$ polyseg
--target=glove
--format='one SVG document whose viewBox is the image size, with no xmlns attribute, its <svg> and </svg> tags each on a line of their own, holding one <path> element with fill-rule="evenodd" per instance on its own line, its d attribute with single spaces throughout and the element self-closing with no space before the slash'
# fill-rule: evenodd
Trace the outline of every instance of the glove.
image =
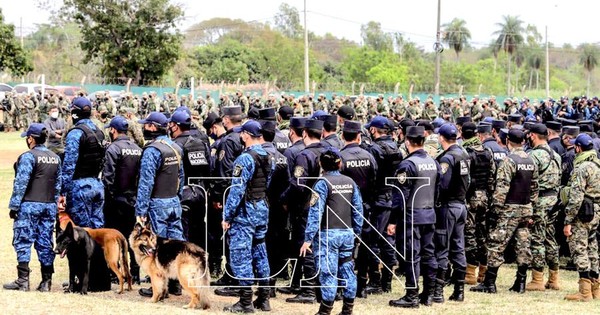
<svg viewBox="0 0 600 315">
<path fill-rule="evenodd" d="M 10 218 L 14 220 L 15 219 L 17 219 L 18 215 L 18 211 L 16 210 L 10 210 L 9 215 Z"/>
</svg>

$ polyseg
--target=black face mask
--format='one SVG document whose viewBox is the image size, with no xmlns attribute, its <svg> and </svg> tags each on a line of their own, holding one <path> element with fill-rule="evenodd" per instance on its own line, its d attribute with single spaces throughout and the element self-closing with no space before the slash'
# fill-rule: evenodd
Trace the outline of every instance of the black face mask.
<svg viewBox="0 0 600 315">
<path fill-rule="evenodd" d="M 240 137 L 240 142 L 241 144 L 245 149 L 246 145 L 246 144 L 242 137 Z"/>
<path fill-rule="evenodd" d="M 173 138 L 173 134 L 174 132 L 173 128 L 169 127 L 171 128 L 168 128 L 168 133 L 169 137 Z"/>
<path fill-rule="evenodd" d="M 148 141 L 153 140 L 162 134 L 158 131 L 153 131 L 145 129 L 143 131 L 143 135 L 144 139 Z"/>
<path fill-rule="evenodd" d="M 102 113 L 101 116 L 102 119 L 106 119 L 108 117 L 108 113 Z"/>
</svg>

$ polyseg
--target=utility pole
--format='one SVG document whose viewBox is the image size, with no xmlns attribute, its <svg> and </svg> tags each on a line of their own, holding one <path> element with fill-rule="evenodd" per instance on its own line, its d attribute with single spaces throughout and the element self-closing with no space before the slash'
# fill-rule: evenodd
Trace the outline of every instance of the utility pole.
<svg viewBox="0 0 600 315">
<path fill-rule="evenodd" d="M 25 47 L 24 46 L 23 28 L 23 24 L 22 17 L 20 17 L 20 40 L 21 48 Z"/>
<path fill-rule="evenodd" d="M 549 98 L 550 96 L 550 75 L 549 66 L 550 68 L 549 59 L 549 53 L 548 34 L 548 28 L 546 25 L 545 29 L 546 45 L 546 67 L 545 71 L 546 77 L 546 97 Z"/>
<path fill-rule="evenodd" d="M 305 91 L 308 95 L 310 93 L 309 78 L 309 57 L 308 40 L 307 19 L 306 0 L 304 0 L 304 42 L 305 54 L 304 58 L 305 74 Z"/>
<path fill-rule="evenodd" d="M 438 0 L 437 21 L 437 28 L 435 50 L 436 55 L 435 74 L 435 89 L 434 87 L 435 96 L 439 96 L 440 90 L 440 73 L 441 51 L 440 43 L 441 31 L 440 27 L 441 11 L 441 0 Z"/>
</svg>

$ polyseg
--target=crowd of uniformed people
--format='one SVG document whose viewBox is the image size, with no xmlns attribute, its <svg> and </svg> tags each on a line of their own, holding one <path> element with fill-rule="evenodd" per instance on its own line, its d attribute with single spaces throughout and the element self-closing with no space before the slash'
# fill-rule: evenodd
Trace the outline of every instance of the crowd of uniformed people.
<svg viewBox="0 0 600 315">
<path fill-rule="evenodd" d="M 405 295 L 389 302 L 389 306 L 411 308 L 445 302 L 444 287 L 452 285 L 451 301 L 463 302 L 467 284 L 473 292 L 497 293 L 496 277 L 510 249 L 518 268 L 511 292 L 559 290 L 559 250 L 563 235 L 580 278 L 578 293 L 565 296 L 567 300 L 588 301 L 600 297 L 596 232 L 600 218 L 600 138 L 596 137 L 598 98 L 534 102 L 507 98 L 501 108 L 494 99 L 442 99 L 438 107 L 432 99 L 404 101 L 401 96 L 388 99 L 334 97 L 330 102 L 322 94 L 313 102 L 312 96 L 255 99 L 238 92 L 234 98 L 199 113 L 197 106 L 157 107 L 145 114 L 133 106 L 118 108 L 104 116 L 104 107 L 83 96 L 73 99 L 67 110 L 51 105 L 45 123 L 31 123 L 23 133 L 28 149 L 15 164 L 15 181 L 9 207 L 14 223 L 14 245 L 18 261 L 18 280 L 4 285 L 4 289 L 29 290 L 29 266 L 31 245 L 35 245 L 41 265 L 42 280 L 37 290 L 50 291 L 53 270 L 53 231 L 59 205 L 63 207 L 77 226 L 95 228 L 110 227 L 129 235 L 135 222 L 147 222 L 159 237 L 194 242 L 208 250 L 210 271 L 217 277 L 215 294 L 239 297 L 239 301 L 224 310 L 246 313 L 271 310 L 269 299 L 283 293 L 288 303 L 320 303 L 318 314 L 330 314 L 335 300 L 343 300 L 342 314 L 352 314 L 355 299 L 392 291 L 393 278 L 404 277 Z M 169 293 L 182 294 L 177 281 L 169 281 Z M 133 280 L 139 282 L 139 267 L 131 260 Z M 140 289 L 141 296 L 152 296 L 151 289 Z M 258 287 L 254 300 L 252 286 Z"/>
</svg>

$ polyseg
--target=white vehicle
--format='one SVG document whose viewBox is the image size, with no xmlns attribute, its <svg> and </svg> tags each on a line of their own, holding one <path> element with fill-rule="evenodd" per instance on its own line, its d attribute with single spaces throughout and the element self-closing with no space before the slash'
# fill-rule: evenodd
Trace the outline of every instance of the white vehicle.
<svg viewBox="0 0 600 315">
<path fill-rule="evenodd" d="M 10 85 L 2 83 L 0 83 L 0 100 L 3 100 L 5 97 L 6 92 L 8 92 L 12 91 L 13 87 L 10 86 Z"/>
<path fill-rule="evenodd" d="M 19 84 L 14 87 L 12 91 L 18 94 L 30 94 L 33 92 L 38 93 L 42 90 L 42 85 L 40 84 L 35 84 L 29 83 L 31 84 Z M 49 85 L 44 85 L 45 90 L 46 89 L 53 89 L 53 87 Z"/>
</svg>

